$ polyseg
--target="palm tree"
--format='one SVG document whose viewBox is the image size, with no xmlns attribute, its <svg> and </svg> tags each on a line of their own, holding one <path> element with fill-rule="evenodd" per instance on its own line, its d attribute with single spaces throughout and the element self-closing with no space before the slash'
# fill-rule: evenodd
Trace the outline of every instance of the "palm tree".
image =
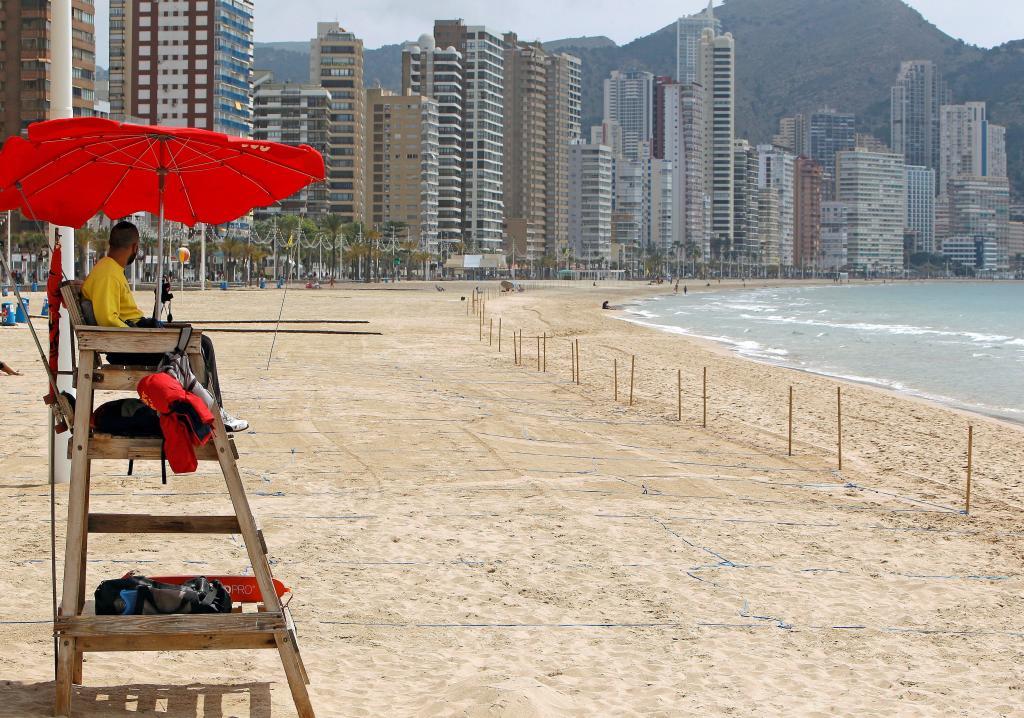
<svg viewBox="0 0 1024 718">
<path fill-rule="evenodd" d="M 331 278 L 336 277 L 336 270 L 338 266 L 338 259 L 339 239 L 341 238 L 345 222 L 340 215 L 332 214 L 326 214 L 321 219 L 320 226 L 330 240 L 331 254 Z M 341 257 L 341 263 L 343 264 L 344 256 L 343 258 L 344 245 L 340 243 Z"/>
</svg>

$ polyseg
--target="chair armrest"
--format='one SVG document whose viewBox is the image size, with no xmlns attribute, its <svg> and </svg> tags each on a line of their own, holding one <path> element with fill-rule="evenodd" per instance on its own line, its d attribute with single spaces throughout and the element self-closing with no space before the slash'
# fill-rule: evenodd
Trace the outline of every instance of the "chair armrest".
<svg viewBox="0 0 1024 718">
<path fill-rule="evenodd" d="M 104 353 L 161 353 L 175 350 L 181 330 L 174 328 L 131 328 L 78 326 L 76 332 L 80 349 Z M 194 330 L 186 349 L 186 353 L 193 354 L 200 352 L 201 331 Z"/>
</svg>

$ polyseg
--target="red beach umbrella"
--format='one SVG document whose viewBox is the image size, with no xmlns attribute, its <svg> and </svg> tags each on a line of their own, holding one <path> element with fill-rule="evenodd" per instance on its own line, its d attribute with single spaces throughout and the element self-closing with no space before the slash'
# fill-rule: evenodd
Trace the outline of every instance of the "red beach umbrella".
<svg viewBox="0 0 1024 718">
<path fill-rule="evenodd" d="M 128 124 L 99 118 L 73 118 L 40 122 L 28 126 L 28 138 L 10 137 L 0 153 L 0 210 L 17 209 L 26 217 L 77 228 L 100 211 L 112 219 L 143 211 L 158 215 L 158 279 L 163 273 L 163 221 L 167 219 L 192 226 L 198 222 L 220 224 L 235 220 L 257 207 L 264 207 L 289 196 L 310 184 L 324 179 L 323 157 L 312 148 L 235 137 L 200 129 Z M 160 294 L 158 280 L 154 316 L 159 316 Z"/>
</svg>

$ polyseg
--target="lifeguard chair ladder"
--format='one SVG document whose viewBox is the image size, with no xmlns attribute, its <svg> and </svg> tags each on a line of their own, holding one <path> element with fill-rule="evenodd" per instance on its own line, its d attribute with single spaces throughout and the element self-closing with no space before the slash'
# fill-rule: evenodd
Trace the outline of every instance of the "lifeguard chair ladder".
<svg viewBox="0 0 1024 718">
<path fill-rule="evenodd" d="M 117 437 L 90 432 L 90 421 L 96 391 L 134 391 L 138 381 L 153 370 L 102 365 L 98 358 L 105 353 L 161 353 L 174 349 L 180 333 L 178 328 L 145 329 L 96 327 L 84 323 L 80 302 L 80 283 L 65 283 L 61 291 L 78 342 L 77 395 L 69 453 L 71 473 L 62 599 L 53 630 L 58 640 L 55 715 L 72 717 L 73 685 L 81 684 L 84 652 L 252 649 L 278 649 L 299 718 L 315 718 L 306 686 L 310 683 L 300 656 L 290 614 L 276 593 L 263 537 L 250 508 L 236 463 L 237 453 L 217 411 L 214 415 L 214 436 L 212 442 L 196 450 L 198 460 L 219 462 L 235 514 L 212 516 L 89 513 L 91 462 L 95 459 L 136 460 L 161 460 L 161 439 Z M 229 614 L 110 616 L 94 616 L 87 611 L 85 578 L 88 535 L 92 533 L 170 534 L 241 534 L 263 600 L 255 612 L 237 612 Z M 196 375 L 201 377 L 200 332 L 194 330 L 186 350 Z"/>
</svg>

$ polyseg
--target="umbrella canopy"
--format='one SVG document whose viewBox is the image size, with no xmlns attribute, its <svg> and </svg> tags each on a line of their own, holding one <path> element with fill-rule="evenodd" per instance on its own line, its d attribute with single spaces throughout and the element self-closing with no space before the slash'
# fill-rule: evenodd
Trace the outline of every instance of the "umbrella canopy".
<svg viewBox="0 0 1024 718">
<path fill-rule="evenodd" d="M 28 127 L 28 138 L 10 137 L 0 152 L 0 210 L 17 209 L 27 218 L 78 228 L 101 211 L 113 220 L 141 211 L 159 215 L 157 276 L 153 318 L 160 317 L 160 280 L 163 274 L 163 221 L 167 219 L 192 226 L 198 222 L 220 224 L 235 220 L 257 207 L 268 206 L 325 177 L 323 158 L 314 148 L 239 138 L 200 129 L 128 124 L 99 118 L 71 118 L 34 123 Z"/>
<path fill-rule="evenodd" d="M 71 118 L 34 123 L 28 127 L 28 138 L 10 137 L 0 153 L 0 210 L 19 209 L 25 217 L 78 228 L 100 211 L 113 220 L 138 212 L 159 213 L 162 200 L 165 219 L 192 226 L 197 223 L 220 224 L 240 218 L 254 208 L 270 205 L 325 177 L 323 157 L 310 146 L 294 146 L 235 137 L 200 129 L 126 124 L 100 118 Z"/>
</svg>

